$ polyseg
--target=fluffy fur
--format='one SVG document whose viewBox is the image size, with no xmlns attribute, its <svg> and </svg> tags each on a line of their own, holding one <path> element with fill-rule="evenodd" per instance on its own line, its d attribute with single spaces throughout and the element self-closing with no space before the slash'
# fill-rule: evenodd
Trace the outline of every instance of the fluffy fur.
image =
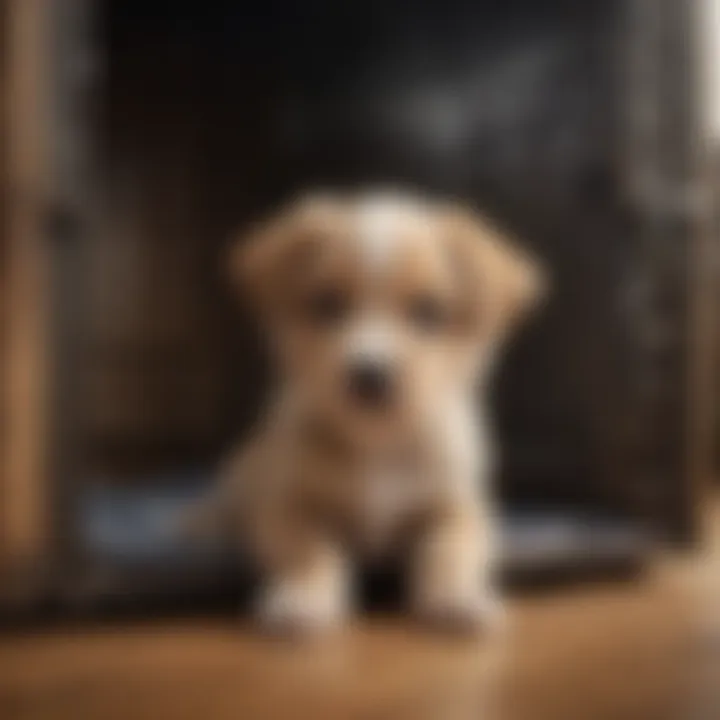
<svg viewBox="0 0 720 720">
<path fill-rule="evenodd" d="M 266 333 L 281 378 L 256 435 L 224 466 L 216 500 L 231 519 L 238 538 L 260 564 L 265 578 L 257 609 L 262 620 L 272 626 L 297 630 L 323 629 L 339 623 L 352 608 L 352 558 L 361 553 L 386 553 L 401 547 L 410 557 L 411 604 L 421 617 L 481 627 L 495 610 L 490 575 L 494 554 L 492 538 L 493 515 L 488 486 L 493 452 L 481 391 L 497 351 L 515 324 L 540 297 L 544 284 L 536 264 L 520 252 L 482 217 L 451 205 L 393 193 L 366 193 L 343 196 L 308 196 L 296 202 L 235 244 L 231 261 L 232 278 L 252 304 Z"/>
</svg>

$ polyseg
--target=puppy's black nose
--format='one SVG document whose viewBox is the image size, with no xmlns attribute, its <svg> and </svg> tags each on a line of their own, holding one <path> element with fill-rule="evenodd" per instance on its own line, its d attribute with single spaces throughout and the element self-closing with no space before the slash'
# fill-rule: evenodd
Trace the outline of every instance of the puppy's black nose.
<svg viewBox="0 0 720 720">
<path fill-rule="evenodd" d="M 369 407 L 381 407 L 389 402 L 393 391 L 392 374 L 386 364 L 378 361 L 364 360 L 355 363 L 350 367 L 348 380 L 350 393 L 356 400 Z"/>
</svg>

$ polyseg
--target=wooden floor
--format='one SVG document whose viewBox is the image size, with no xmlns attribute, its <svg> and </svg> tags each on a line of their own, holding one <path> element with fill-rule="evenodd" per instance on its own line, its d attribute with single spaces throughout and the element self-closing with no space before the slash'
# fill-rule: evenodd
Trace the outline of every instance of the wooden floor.
<svg viewBox="0 0 720 720">
<path fill-rule="evenodd" d="M 514 599 L 509 602 L 509 625 L 505 636 L 480 642 L 448 638 L 424 632 L 402 618 L 361 619 L 343 635 L 317 644 L 289 646 L 257 636 L 239 621 L 215 620 L 118 625 L 101 629 L 8 637 L 0 640 L 0 719 L 5 720 L 84 720 L 249 719 L 347 720 L 493 718 L 528 720 L 643 720 L 720 718 L 720 690 L 712 690 L 707 654 L 720 651 L 720 645 L 709 643 L 712 621 L 720 612 L 708 594 L 711 579 L 720 577 L 709 553 L 706 557 L 661 563 L 642 580 Z"/>
</svg>

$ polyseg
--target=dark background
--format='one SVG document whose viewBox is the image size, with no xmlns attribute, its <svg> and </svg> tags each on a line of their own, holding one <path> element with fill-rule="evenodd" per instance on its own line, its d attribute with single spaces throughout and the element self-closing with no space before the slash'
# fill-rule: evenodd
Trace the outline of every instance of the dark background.
<svg viewBox="0 0 720 720">
<path fill-rule="evenodd" d="M 135 313 L 177 316 L 175 335 L 141 328 L 104 343 L 118 346 L 116 376 L 138 373 L 161 395 L 162 377 L 187 365 L 182 391 L 191 407 L 193 388 L 203 382 L 203 373 L 224 375 L 205 395 L 217 394 L 206 428 L 172 428 L 159 411 L 156 432 L 110 425 L 98 437 L 99 462 L 159 465 L 209 461 L 252 422 L 264 394 L 266 371 L 253 331 L 242 326 L 223 295 L 218 250 L 242 225 L 273 208 L 299 188 L 393 182 L 457 197 L 495 216 L 547 262 L 554 280 L 553 298 L 540 319 L 527 328 L 507 357 L 498 394 L 501 434 L 507 446 L 503 493 L 525 500 L 611 499 L 616 490 L 603 494 L 604 476 L 616 469 L 628 415 L 629 356 L 635 350 L 622 312 L 620 290 L 633 250 L 617 187 L 618 149 L 617 4 L 612 2 L 472 3 L 454 1 L 442 3 L 350 3 L 180 4 L 112 2 L 107 6 L 107 71 L 103 97 L 103 164 L 116 198 L 121 184 L 134 185 L 135 199 L 128 201 L 147 238 L 134 262 L 143 263 L 150 300 L 136 303 Z M 112 331 L 119 323 L 101 317 L 97 326 Z M 173 285 L 187 298 L 173 303 Z M 155 270 L 146 268 L 155 253 Z"/>
</svg>

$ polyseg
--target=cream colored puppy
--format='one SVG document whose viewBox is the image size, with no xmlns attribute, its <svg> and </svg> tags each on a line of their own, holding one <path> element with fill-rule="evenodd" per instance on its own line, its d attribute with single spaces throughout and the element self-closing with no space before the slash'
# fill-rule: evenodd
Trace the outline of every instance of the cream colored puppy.
<svg viewBox="0 0 720 720">
<path fill-rule="evenodd" d="M 230 513 L 239 537 L 260 564 L 265 579 L 257 611 L 270 626 L 299 630 L 324 629 L 341 621 L 351 609 L 351 557 L 368 552 L 385 553 L 401 548 L 411 558 L 411 603 L 420 617 L 481 627 L 494 609 L 491 581 L 493 509 L 488 495 L 493 449 L 481 394 L 495 354 L 511 328 L 539 297 L 542 284 L 538 269 L 478 215 L 448 205 L 388 192 L 339 196 L 312 196 L 302 199 L 239 242 L 232 254 L 232 276 L 253 302 L 267 335 L 279 377 L 267 414 L 252 440 L 225 466 L 217 500 Z"/>
</svg>

